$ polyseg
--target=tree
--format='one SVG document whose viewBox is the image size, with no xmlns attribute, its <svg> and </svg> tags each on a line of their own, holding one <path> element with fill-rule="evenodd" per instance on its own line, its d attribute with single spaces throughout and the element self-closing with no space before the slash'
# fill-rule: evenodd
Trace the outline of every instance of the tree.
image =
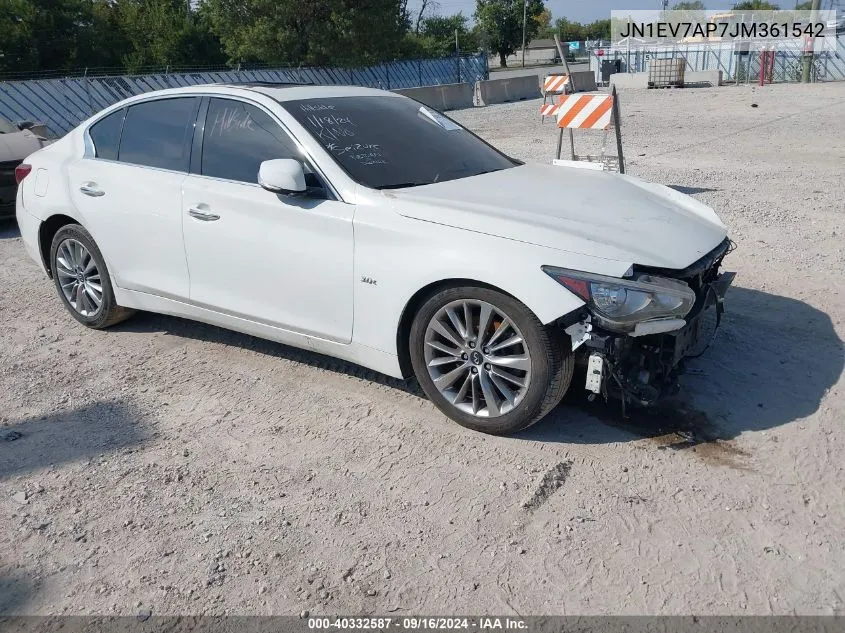
<svg viewBox="0 0 845 633">
<path fill-rule="evenodd" d="M 420 33 L 424 53 L 429 56 L 439 57 L 454 54 L 455 50 L 455 35 L 457 31 L 460 50 L 466 52 L 473 52 L 478 50 L 479 44 L 477 33 L 468 28 L 468 19 L 460 12 L 454 15 L 445 17 L 439 16 L 434 16 L 426 18 L 422 21 Z"/>
<path fill-rule="evenodd" d="M 427 11 L 431 13 L 436 11 L 439 5 L 440 4 L 433 0 L 420 0 L 420 7 L 417 14 L 415 25 L 415 32 L 418 36 L 420 32 L 421 24 Z"/>
<path fill-rule="evenodd" d="M 769 11 L 778 10 L 779 6 L 765 0 L 744 0 L 732 6 L 734 10 L 756 11 Z"/>
<path fill-rule="evenodd" d="M 560 37 L 561 41 L 567 42 L 572 41 L 605 40 L 610 40 L 610 19 L 598 20 L 588 24 L 583 24 L 571 21 L 565 18 L 559 18 L 554 22 L 537 32 L 540 37 L 552 38 L 556 34 Z M 546 8 L 545 12 L 549 12 Z"/>
<path fill-rule="evenodd" d="M 669 24 L 676 25 L 704 23 L 708 20 L 705 11 L 705 6 L 701 0 L 693 0 L 679 2 L 672 6 L 670 11 L 661 11 L 660 16 L 660 21 Z"/>
<path fill-rule="evenodd" d="M 534 21 L 537 23 L 537 35 L 541 34 L 545 36 L 550 32 L 552 16 L 550 9 L 544 7 L 542 11 L 534 17 Z"/>
<path fill-rule="evenodd" d="M 583 27 L 584 35 L 584 40 L 610 40 L 610 19 L 604 19 L 602 20 L 597 20 Z"/>
<path fill-rule="evenodd" d="M 6 69 L 20 71 L 40 68 L 53 69 L 69 69 L 78 64 L 78 41 L 83 29 L 91 23 L 91 0 L 0 0 L 0 66 Z"/>
<path fill-rule="evenodd" d="M 400 49 L 406 26 L 399 2 L 395 0 L 205 0 L 202 9 L 223 45 L 230 62 L 257 62 L 283 64 L 345 65 L 350 66 L 371 64 L 393 57 Z"/>
<path fill-rule="evenodd" d="M 145 66 L 177 66 L 222 64 L 225 60 L 219 41 L 211 32 L 210 24 L 201 11 L 195 16 L 188 12 L 186 3 L 182 0 L 115 0 L 113 7 L 126 41 L 126 50 L 122 57 L 123 64 L 129 72 L 136 72 Z"/>
<path fill-rule="evenodd" d="M 573 22 L 565 18 L 560 18 L 555 21 L 555 31 L 562 42 L 579 41 L 583 41 L 590 38 L 585 38 L 585 29 L 583 25 L 577 22 Z"/>
<path fill-rule="evenodd" d="M 190 15 L 185 0 L 0 0 L 0 69 L 21 71 L 32 70 L 64 70 L 105 67 L 123 69 L 133 73 L 144 66 L 219 64 L 225 60 L 219 43 L 200 16 Z"/>
<path fill-rule="evenodd" d="M 506 67 L 506 57 L 513 53 L 523 44 L 523 1 L 517 0 L 476 0 L 477 4 L 475 17 L 480 29 L 484 32 L 489 48 L 499 54 L 501 66 Z M 544 9 L 542 0 L 524 0 L 527 19 L 525 25 L 525 44 L 527 45 L 536 34 L 538 30 L 538 24 L 536 18 Z"/>
<path fill-rule="evenodd" d="M 17 71 L 38 68 L 39 50 L 34 33 L 37 11 L 33 3 L 28 0 L 0 0 L 0 69 L 7 71 Z"/>
</svg>

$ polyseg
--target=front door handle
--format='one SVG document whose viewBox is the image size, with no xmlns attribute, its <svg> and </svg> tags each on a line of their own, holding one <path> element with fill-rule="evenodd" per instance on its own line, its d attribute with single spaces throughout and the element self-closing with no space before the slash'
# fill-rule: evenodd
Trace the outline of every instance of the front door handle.
<svg viewBox="0 0 845 633">
<path fill-rule="evenodd" d="M 93 197 L 100 197 L 105 195 L 105 191 L 97 187 L 96 183 L 90 182 L 85 182 L 80 187 L 80 192 L 86 195 Z"/>
<path fill-rule="evenodd" d="M 192 217 L 204 221 L 216 221 L 221 217 L 206 210 L 199 207 L 192 207 L 188 209 L 188 214 Z"/>
</svg>

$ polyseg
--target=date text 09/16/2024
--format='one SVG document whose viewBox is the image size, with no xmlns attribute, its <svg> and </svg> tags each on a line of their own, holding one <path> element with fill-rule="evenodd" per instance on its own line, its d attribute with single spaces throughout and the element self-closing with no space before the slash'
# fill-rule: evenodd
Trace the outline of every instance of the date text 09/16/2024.
<svg viewBox="0 0 845 633">
<path fill-rule="evenodd" d="M 347 618 L 339 617 L 308 618 L 308 630 L 374 630 L 383 631 L 392 629 L 414 631 L 449 630 L 474 631 L 505 630 L 527 630 L 527 623 L 522 619 L 506 617 L 482 617 L 478 618 L 456 617 L 404 617 L 400 618 L 382 617 L 351 617 Z"/>
</svg>

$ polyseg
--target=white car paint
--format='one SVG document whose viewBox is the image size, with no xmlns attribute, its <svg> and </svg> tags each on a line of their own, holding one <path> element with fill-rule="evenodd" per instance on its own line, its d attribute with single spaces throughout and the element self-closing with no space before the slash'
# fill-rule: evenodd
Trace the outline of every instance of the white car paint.
<svg viewBox="0 0 845 633">
<path fill-rule="evenodd" d="M 193 206 L 221 216 L 219 221 L 205 222 L 186 219 L 184 223 L 184 251 L 189 267 L 192 303 L 218 311 L 222 311 L 337 342 L 350 343 L 353 329 L 353 216 L 356 206 L 344 202 L 296 197 L 283 199 L 255 184 L 226 181 L 199 175 L 188 175 L 183 182 L 183 217 Z M 238 265 L 224 265 L 221 258 L 224 254 Z"/>
<path fill-rule="evenodd" d="M 109 264 L 109 270 L 117 285 L 123 289 L 157 293 L 170 297 L 186 297 L 189 290 L 189 278 L 182 237 L 181 192 L 185 175 L 181 173 L 106 160 L 83 159 L 67 163 L 66 170 L 70 203 L 85 219 L 84 225 L 91 233 Z M 85 183 L 105 195 L 93 197 L 81 193 L 80 186 Z"/>
<path fill-rule="evenodd" d="M 482 230 L 491 234 L 579 254 L 621 261 L 633 261 L 641 265 L 680 269 L 707 253 L 726 237 L 726 229 L 713 211 L 690 197 L 662 185 L 653 185 L 636 178 L 603 171 L 584 170 L 548 165 L 526 165 L 518 168 L 397 191 L 395 210 L 405 216 L 469 230 Z"/>
<path fill-rule="evenodd" d="M 55 214 L 67 215 L 87 228 L 99 245 L 111 274 L 119 305 L 195 319 L 342 358 L 397 377 L 401 376 L 397 331 L 411 297 L 426 287 L 445 280 L 467 280 L 499 288 L 523 302 L 545 324 L 578 309 L 584 303 L 540 270 L 544 264 L 621 278 L 633 263 L 681 269 L 722 242 L 727 230 L 710 209 L 675 191 L 630 177 L 561 167 L 521 166 L 494 173 L 414 188 L 378 191 L 357 184 L 275 100 L 376 94 L 404 100 L 394 93 L 350 87 L 249 88 L 217 85 L 174 89 L 133 97 L 89 119 L 58 142 L 29 157 L 27 163 L 50 172 L 49 187 L 42 197 L 31 194 L 36 179 L 25 178 L 18 196 L 18 220 L 28 253 L 43 266 L 38 237 L 39 226 Z M 258 186 L 100 160 L 86 156 L 86 130 L 92 123 L 124 105 L 169 95 L 219 96 L 249 101 L 280 121 L 336 192 L 338 200 L 281 199 Z M 188 215 L 192 207 L 221 216 L 219 221 L 204 222 Z M 106 192 L 101 198 L 79 195 L 79 187 L 91 183 Z"/>
</svg>

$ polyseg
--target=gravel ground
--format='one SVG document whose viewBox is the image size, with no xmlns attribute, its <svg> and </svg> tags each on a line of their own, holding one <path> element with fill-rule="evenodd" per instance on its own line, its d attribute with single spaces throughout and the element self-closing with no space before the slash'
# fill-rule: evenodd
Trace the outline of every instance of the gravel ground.
<svg viewBox="0 0 845 633">
<path fill-rule="evenodd" d="M 64 312 L 48 279 L 25 255 L 15 225 L 0 226 L 0 613 L 55 614 L 345 613 L 650 614 L 845 614 L 845 506 L 843 502 L 845 281 L 845 177 L 845 84 L 624 92 L 621 98 L 629 172 L 685 190 L 719 211 L 740 247 L 727 261 L 739 273 L 719 340 L 707 354 L 692 363 L 679 402 L 623 422 L 616 408 L 571 396 L 542 423 L 515 438 L 494 438 L 464 430 L 443 418 L 413 387 L 330 359 L 180 319 L 143 314 L 106 332 L 84 330 Z M 512 155 L 530 161 L 548 161 L 555 147 L 554 127 L 539 122 L 537 100 L 454 113 L 457 118 Z"/>
</svg>

